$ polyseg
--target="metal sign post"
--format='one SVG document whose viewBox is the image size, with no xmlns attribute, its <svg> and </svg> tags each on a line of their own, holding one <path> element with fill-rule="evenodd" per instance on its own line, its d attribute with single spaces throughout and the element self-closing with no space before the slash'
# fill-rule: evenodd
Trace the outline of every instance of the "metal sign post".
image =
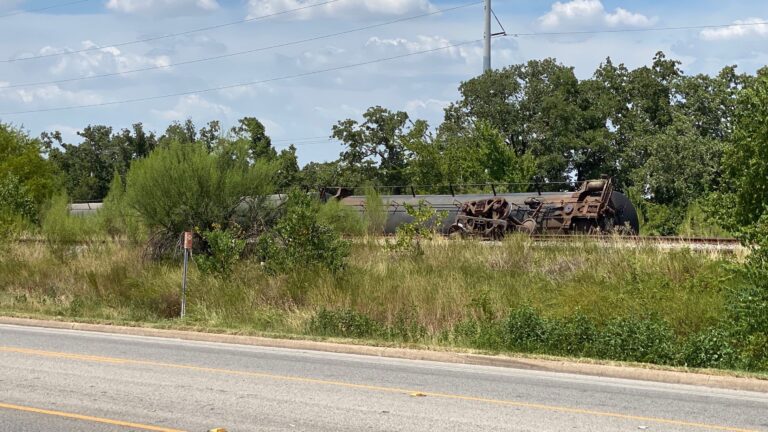
<svg viewBox="0 0 768 432">
<path fill-rule="evenodd" d="M 189 255 L 191 254 L 193 234 L 192 232 L 184 232 L 183 237 L 183 247 L 184 251 L 183 266 L 182 293 L 181 300 L 181 306 L 180 317 L 184 318 L 186 310 L 186 295 L 187 275 Z"/>
</svg>

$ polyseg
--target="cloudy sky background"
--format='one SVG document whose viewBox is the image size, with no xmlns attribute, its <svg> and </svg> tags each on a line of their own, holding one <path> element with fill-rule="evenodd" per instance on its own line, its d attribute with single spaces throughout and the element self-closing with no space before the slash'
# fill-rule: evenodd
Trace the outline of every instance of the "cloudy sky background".
<svg viewBox="0 0 768 432">
<path fill-rule="evenodd" d="M 458 98 L 457 84 L 480 73 L 483 61 L 480 42 L 395 60 L 290 79 L 200 93 L 192 91 L 296 75 L 482 39 L 482 2 L 465 8 L 329 38 L 219 59 L 169 67 L 173 64 L 293 42 L 459 6 L 470 0 L 344 0 L 275 17 L 211 30 L 115 47 L 109 45 L 161 36 L 261 16 L 318 3 L 328 0 L 83 0 L 75 4 L 39 11 L 34 10 L 75 0 L 0 0 L 0 120 L 22 126 L 34 134 L 59 129 L 70 142 L 79 142 L 76 132 L 89 124 L 106 124 L 118 129 L 140 122 L 161 133 L 170 121 L 191 118 L 199 127 L 216 118 L 228 127 L 243 115 L 259 117 L 280 149 L 293 142 L 297 145 L 300 162 L 336 159 L 341 147 L 326 139 L 334 122 L 346 118 L 359 118 L 368 106 L 381 105 L 439 125 L 444 105 Z M 494 0 L 494 10 L 509 34 L 520 36 L 495 39 L 493 46 L 494 68 L 549 56 L 574 67 L 579 78 L 587 78 L 607 56 L 632 68 L 648 64 L 657 50 L 682 61 L 685 73 L 713 73 L 732 63 L 749 74 L 768 63 L 768 25 L 750 25 L 708 29 L 564 36 L 524 36 L 531 33 L 768 22 L 768 4 L 763 0 L 728 2 L 711 0 L 649 1 L 580 0 L 554 2 L 546 0 Z M 186 92 L 190 94 L 133 103 L 59 111 L 12 113 L 149 97 Z M 51 84 L 31 84 L 160 67 L 149 71 Z M 89 50 L 68 55 L 22 60 L 26 58 L 85 49 Z"/>
</svg>

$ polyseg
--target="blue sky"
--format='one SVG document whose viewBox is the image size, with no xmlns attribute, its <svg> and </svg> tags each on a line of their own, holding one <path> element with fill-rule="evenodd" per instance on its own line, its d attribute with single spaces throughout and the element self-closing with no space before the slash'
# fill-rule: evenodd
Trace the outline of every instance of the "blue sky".
<svg viewBox="0 0 768 432">
<path fill-rule="evenodd" d="M 295 141 L 301 162 L 336 159 L 341 147 L 326 139 L 334 122 L 346 118 L 359 118 L 368 106 L 380 105 L 440 124 L 443 106 L 458 98 L 457 85 L 481 72 L 482 59 L 481 44 L 471 44 L 391 61 L 248 86 L 201 93 L 193 91 L 308 73 L 475 40 L 482 37 L 482 5 L 478 3 L 461 9 L 339 36 L 210 61 L 170 67 L 166 65 L 282 44 L 431 12 L 469 3 L 461 0 L 342 0 L 278 17 L 157 40 L 114 47 L 109 45 L 205 27 L 305 6 L 328 0 L 92 0 L 37 12 L 19 13 L 76 0 L 0 0 L 0 113 L 41 110 L 189 92 L 185 95 L 126 104 L 68 110 L 0 115 L 0 120 L 22 126 L 34 134 L 59 129 L 70 142 L 77 142 L 76 132 L 89 124 L 106 124 L 118 129 L 140 122 L 160 133 L 170 121 L 191 118 L 199 127 L 216 118 L 229 127 L 242 116 L 255 116 L 264 122 L 278 149 Z M 768 24 L 708 29 L 568 36 L 520 36 L 494 40 L 493 67 L 553 56 L 564 64 L 574 66 L 578 76 L 586 79 L 607 56 L 632 68 L 647 64 L 659 49 L 682 62 L 686 73 L 715 73 L 724 66 L 733 64 L 750 73 L 768 63 Z M 757 0 L 733 2 L 707 0 L 649 1 L 570 0 L 557 2 L 541 0 L 494 0 L 494 10 L 509 34 L 768 22 L 768 2 Z M 26 85 L 147 68 L 160 69 L 70 82 Z M 37 59 L 24 58 L 86 48 L 90 51 Z"/>
</svg>

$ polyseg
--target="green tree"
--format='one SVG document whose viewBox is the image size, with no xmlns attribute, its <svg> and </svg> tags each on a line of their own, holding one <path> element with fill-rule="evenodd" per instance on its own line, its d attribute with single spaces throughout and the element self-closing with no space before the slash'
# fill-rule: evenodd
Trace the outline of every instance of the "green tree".
<svg viewBox="0 0 768 432">
<path fill-rule="evenodd" d="M 727 151 L 726 167 L 731 187 L 736 196 L 735 218 L 737 223 L 743 226 L 748 226 L 756 223 L 768 208 L 768 68 L 759 69 L 756 79 L 741 92 L 738 97 L 734 123 L 733 144 Z"/>
<path fill-rule="evenodd" d="M 332 136 L 342 142 L 346 148 L 339 159 L 343 168 L 352 171 L 352 178 L 368 179 L 385 186 L 402 186 L 409 183 L 405 170 L 408 157 L 405 142 L 424 136 L 428 128 L 427 123 L 421 120 L 412 123 L 407 113 L 400 111 L 394 112 L 376 105 L 368 109 L 363 115 L 363 124 L 351 119 L 341 121 L 333 126 Z"/>
<path fill-rule="evenodd" d="M 22 194 L 28 198 L 37 209 L 51 197 L 56 188 L 57 179 L 55 167 L 50 161 L 43 157 L 45 149 L 41 140 L 31 138 L 25 132 L 10 125 L 0 123 L 0 180 L 6 184 L 6 190 L 16 189 L 16 193 Z M 19 209 L 22 215 L 29 210 Z"/>
<path fill-rule="evenodd" d="M 245 141 L 248 146 L 250 155 L 253 160 L 261 159 L 270 160 L 274 160 L 277 156 L 277 152 L 272 146 L 270 137 L 266 134 L 266 130 L 263 124 L 257 119 L 253 117 L 245 117 L 237 121 L 238 125 L 233 127 L 231 130 L 236 139 Z"/>
<path fill-rule="evenodd" d="M 697 131 L 692 119 L 681 113 L 674 112 L 671 124 L 658 133 L 638 139 L 641 146 L 647 149 L 648 155 L 643 165 L 634 171 L 634 183 L 642 186 L 646 195 L 656 203 L 676 206 L 684 209 L 691 202 L 717 189 L 721 175 L 721 160 L 725 149 L 722 141 L 703 136 Z"/>
</svg>

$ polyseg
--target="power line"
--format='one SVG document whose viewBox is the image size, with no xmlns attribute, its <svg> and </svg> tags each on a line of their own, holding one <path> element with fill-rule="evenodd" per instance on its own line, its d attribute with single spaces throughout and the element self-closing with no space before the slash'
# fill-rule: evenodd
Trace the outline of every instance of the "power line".
<svg viewBox="0 0 768 432">
<path fill-rule="evenodd" d="M 286 142 L 314 140 L 321 140 L 325 139 L 329 140 L 333 139 L 327 136 L 323 136 L 305 137 L 295 138 L 273 139 L 272 142 Z"/>
<path fill-rule="evenodd" d="M 40 8 L 27 10 L 23 10 L 3 15 L 0 15 L 0 19 L 3 18 L 29 13 L 34 13 L 52 9 L 57 8 L 83 3 L 93 1 L 91 0 L 78 0 L 69 2 L 58 4 Z"/>
<path fill-rule="evenodd" d="M 81 81 L 116 76 L 120 76 L 140 72 L 164 69 L 173 67 L 198 63 L 216 60 L 280 48 L 326 39 L 394 24 L 452 11 L 480 4 L 479 0 L 458 6 L 402 18 L 380 23 L 299 40 L 230 53 L 220 55 L 201 58 L 169 64 L 152 66 L 130 70 L 73 78 L 38 82 L 7 85 L 0 87 L 0 91 L 13 88 L 39 86 Z"/>
<path fill-rule="evenodd" d="M 368 65 L 410 57 L 458 47 L 476 43 L 483 39 L 478 39 L 425 50 L 417 51 L 400 55 L 382 58 L 324 69 L 311 71 L 302 73 L 249 82 L 188 91 L 161 95 L 121 100 L 97 103 L 56 107 L 43 109 L 7 112 L 0 113 L 0 116 L 27 114 L 88 108 L 109 106 L 155 100 L 201 93 L 206 93 L 234 88 L 245 87 L 272 82 L 298 78 Z"/>
<path fill-rule="evenodd" d="M 736 27 L 745 26 L 768 25 L 768 21 L 763 21 L 759 22 L 739 23 L 704 25 L 682 26 L 661 27 L 630 29 L 614 29 L 596 30 L 574 31 L 550 32 L 516 33 L 510 33 L 509 36 L 518 37 L 552 36 L 569 35 L 612 33 L 632 33 L 662 31 L 687 30 Z"/>
<path fill-rule="evenodd" d="M 275 17 L 325 5 L 341 1 L 339 0 L 327 0 L 323 2 L 259 16 L 206 27 L 199 28 L 186 31 L 124 42 L 115 43 L 104 46 L 84 48 L 83 49 L 44 54 L 35 56 L 1 60 L 0 63 L 9 63 L 61 56 L 110 48 L 126 46 L 146 42 L 159 40 L 173 37 L 186 35 L 198 32 L 216 29 Z"/>
</svg>

